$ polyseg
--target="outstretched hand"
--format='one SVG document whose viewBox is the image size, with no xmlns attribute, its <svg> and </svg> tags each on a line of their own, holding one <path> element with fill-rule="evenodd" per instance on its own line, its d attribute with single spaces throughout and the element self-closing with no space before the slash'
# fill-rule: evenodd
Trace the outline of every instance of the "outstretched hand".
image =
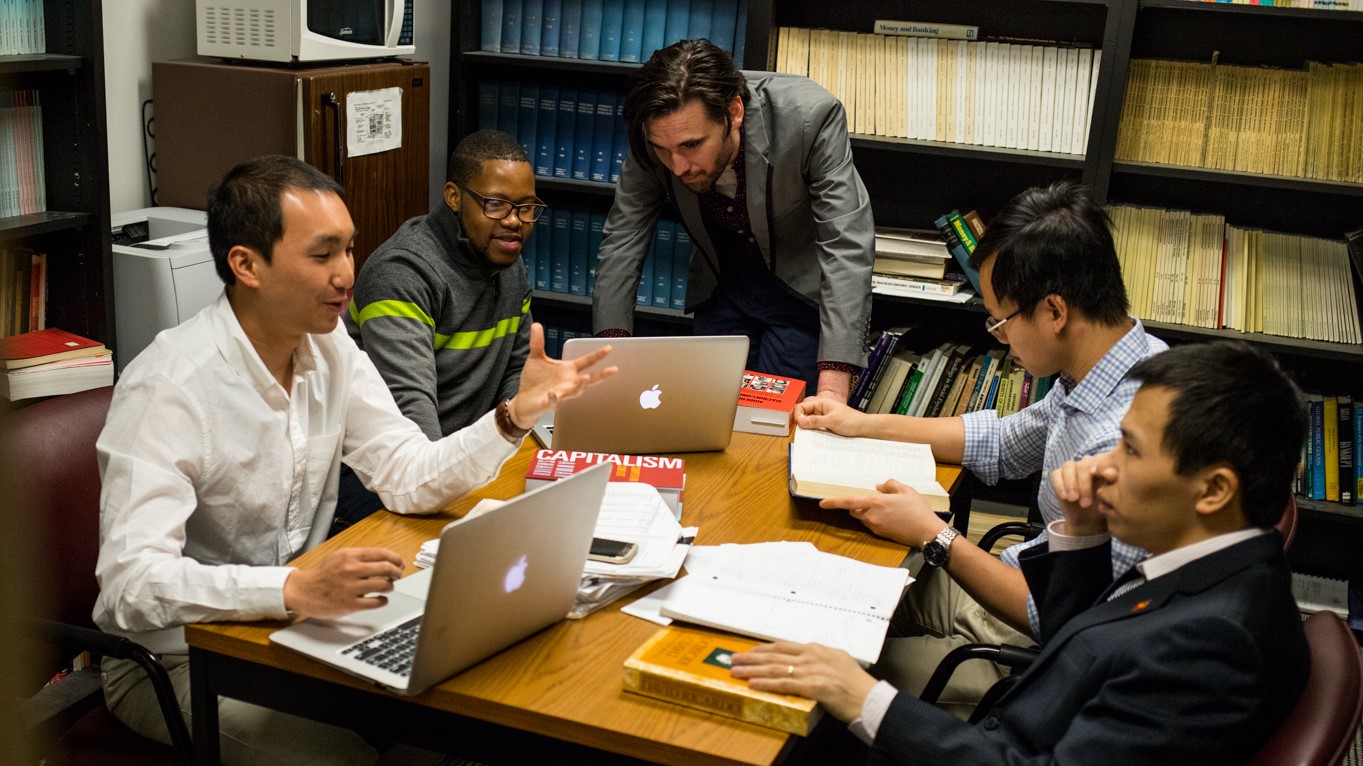
<svg viewBox="0 0 1363 766">
<path fill-rule="evenodd" d="M 588 387 L 617 373 L 619 368 L 612 366 L 592 372 L 584 372 L 598 363 L 611 351 L 609 345 L 576 359 L 568 360 L 554 360 L 545 354 L 543 326 L 536 322 L 531 325 L 529 354 L 520 376 L 519 392 L 510 401 L 510 415 L 515 425 L 522 428 L 532 428 L 542 415 L 555 409 L 561 402 L 578 396 Z"/>
</svg>

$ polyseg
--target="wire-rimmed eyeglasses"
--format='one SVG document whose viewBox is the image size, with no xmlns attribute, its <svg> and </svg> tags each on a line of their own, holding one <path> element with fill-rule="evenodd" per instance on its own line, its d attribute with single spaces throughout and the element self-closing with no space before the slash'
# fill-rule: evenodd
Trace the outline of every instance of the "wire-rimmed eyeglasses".
<svg viewBox="0 0 1363 766">
<path fill-rule="evenodd" d="M 1021 313 L 1021 308 L 1001 319 L 996 320 L 991 316 L 986 316 L 984 324 L 986 332 L 998 337 L 1001 330 L 1006 323 Z"/>
</svg>

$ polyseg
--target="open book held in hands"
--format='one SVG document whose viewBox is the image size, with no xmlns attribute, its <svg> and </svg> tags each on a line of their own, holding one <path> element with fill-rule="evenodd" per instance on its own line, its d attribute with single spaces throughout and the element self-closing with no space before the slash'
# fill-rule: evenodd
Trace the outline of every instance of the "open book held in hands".
<svg viewBox="0 0 1363 766">
<path fill-rule="evenodd" d="M 944 512 L 949 510 L 950 495 L 936 480 L 936 464 L 929 445 L 858 437 L 846 437 L 819 430 L 796 428 L 790 451 L 789 489 L 792 496 L 821 499 L 830 497 L 863 495 L 876 492 L 876 486 L 888 479 L 895 479 L 917 491 L 933 511 Z"/>
</svg>

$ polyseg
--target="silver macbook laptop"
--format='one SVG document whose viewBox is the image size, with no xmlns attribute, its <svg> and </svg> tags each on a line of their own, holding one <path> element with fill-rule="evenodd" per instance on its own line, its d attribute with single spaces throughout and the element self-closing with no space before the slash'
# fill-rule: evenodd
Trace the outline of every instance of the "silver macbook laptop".
<svg viewBox="0 0 1363 766">
<path fill-rule="evenodd" d="M 568 340 L 563 346 L 563 359 L 580 357 L 607 344 L 613 347 L 606 364 L 617 366 L 620 372 L 559 405 L 553 420 L 552 439 L 553 449 L 610 453 L 637 454 L 725 450 L 730 442 L 741 382 L 748 355 L 748 338 L 744 336 L 670 336 L 666 337 L 576 338 Z"/>
<path fill-rule="evenodd" d="M 603 464 L 524 494 L 487 513 L 449 523 L 442 531 L 435 566 L 399 580 L 386 605 L 333 620 L 308 619 L 271 634 L 270 640 L 403 695 L 416 694 L 566 616 L 573 606 L 598 516 L 610 468 Z"/>
</svg>

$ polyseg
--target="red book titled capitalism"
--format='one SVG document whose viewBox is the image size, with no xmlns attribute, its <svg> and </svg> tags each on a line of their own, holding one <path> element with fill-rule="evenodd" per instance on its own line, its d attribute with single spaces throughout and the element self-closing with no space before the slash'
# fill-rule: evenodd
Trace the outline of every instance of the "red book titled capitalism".
<svg viewBox="0 0 1363 766">
<path fill-rule="evenodd" d="M 525 474 L 527 490 L 551 481 L 567 477 L 587 468 L 603 463 L 613 464 L 609 479 L 613 482 L 636 482 L 648 484 L 656 488 L 678 518 L 681 512 L 681 498 L 685 480 L 684 462 L 683 458 L 649 455 L 644 456 L 545 449 L 536 451 Z"/>
</svg>

